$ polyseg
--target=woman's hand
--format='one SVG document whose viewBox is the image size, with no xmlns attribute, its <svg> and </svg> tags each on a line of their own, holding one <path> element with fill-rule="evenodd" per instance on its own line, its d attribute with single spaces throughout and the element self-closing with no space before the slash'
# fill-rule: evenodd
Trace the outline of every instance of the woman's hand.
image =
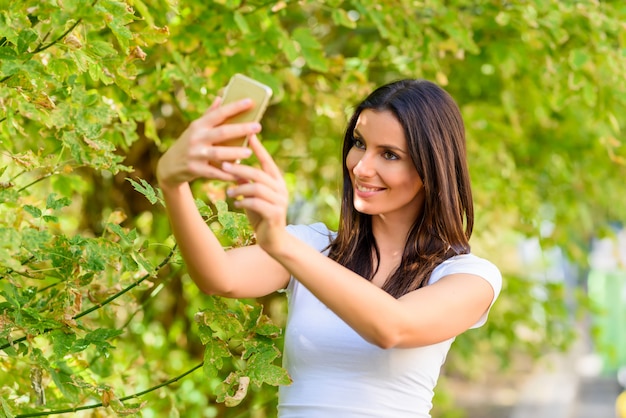
<svg viewBox="0 0 626 418">
<path fill-rule="evenodd" d="M 228 190 L 228 195 L 236 199 L 234 203 L 236 207 L 245 209 L 250 222 L 255 231 L 257 242 L 264 250 L 270 254 L 279 248 L 281 242 L 280 237 L 285 231 L 288 202 L 288 194 L 286 184 L 281 172 L 270 155 L 260 142 L 256 135 L 251 135 L 249 145 L 260 163 L 260 169 L 242 164 L 233 164 L 225 162 L 222 167 L 224 172 L 237 178 L 238 184 Z"/>
<path fill-rule="evenodd" d="M 218 97 L 204 115 L 192 122 L 179 138 L 160 159 L 157 168 L 157 179 L 161 187 L 175 187 L 181 184 L 190 182 L 198 178 L 215 179 L 229 181 L 236 180 L 233 176 L 220 169 L 222 162 L 227 161 L 234 161 L 247 158 L 251 155 L 251 150 L 245 147 L 220 146 L 221 142 L 258 133 L 262 126 L 258 123 L 222 124 L 225 120 L 252 107 L 252 101 L 246 99 L 220 107 L 220 101 Z"/>
</svg>

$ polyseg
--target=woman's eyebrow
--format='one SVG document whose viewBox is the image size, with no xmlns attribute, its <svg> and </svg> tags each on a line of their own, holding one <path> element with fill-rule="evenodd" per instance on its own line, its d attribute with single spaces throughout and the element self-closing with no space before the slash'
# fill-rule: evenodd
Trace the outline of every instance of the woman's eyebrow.
<svg viewBox="0 0 626 418">
<path fill-rule="evenodd" d="M 382 149 L 386 149 L 396 151 L 404 154 L 408 154 L 409 153 L 405 150 L 397 146 L 389 144 L 379 144 L 376 148 Z M 364 137 L 359 131 L 359 130 L 355 128 L 353 132 L 353 136 L 356 136 L 362 139 L 366 142 L 367 142 Z"/>
</svg>

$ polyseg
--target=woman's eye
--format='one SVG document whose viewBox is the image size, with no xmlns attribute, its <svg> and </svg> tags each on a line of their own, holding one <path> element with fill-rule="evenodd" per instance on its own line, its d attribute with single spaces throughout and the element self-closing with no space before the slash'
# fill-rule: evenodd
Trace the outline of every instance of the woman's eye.
<svg viewBox="0 0 626 418">
<path fill-rule="evenodd" d="M 365 144 L 359 139 L 354 137 L 353 142 L 354 147 L 361 149 L 363 149 L 365 148 Z"/>
<path fill-rule="evenodd" d="M 395 154 L 391 152 L 387 151 L 383 153 L 383 157 L 388 160 L 397 160 L 399 157 Z"/>
</svg>

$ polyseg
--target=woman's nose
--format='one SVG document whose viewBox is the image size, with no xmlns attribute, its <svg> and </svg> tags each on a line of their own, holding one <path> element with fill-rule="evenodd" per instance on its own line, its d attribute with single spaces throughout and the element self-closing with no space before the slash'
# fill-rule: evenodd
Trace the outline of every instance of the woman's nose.
<svg viewBox="0 0 626 418">
<path fill-rule="evenodd" d="M 374 162 L 372 156 L 366 153 L 362 155 L 362 156 L 353 169 L 353 173 L 358 177 L 363 178 L 373 177 L 375 173 Z"/>
</svg>

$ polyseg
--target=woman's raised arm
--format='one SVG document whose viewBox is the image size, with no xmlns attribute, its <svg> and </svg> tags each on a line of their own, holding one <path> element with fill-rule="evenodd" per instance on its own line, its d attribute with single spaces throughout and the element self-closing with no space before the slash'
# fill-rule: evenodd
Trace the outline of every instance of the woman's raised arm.
<svg viewBox="0 0 626 418">
<path fill-rule="evenodd" d="M 227 118 L 250 108 L 252 103 L 246 100 L 219 107 L 219 98 L 204 115 L 191 123 L 189 127 L 160 159 L 157 168 L 157 178 L 165 200 L 169 220 L 175 237 L 190 274 L 197 286 L 205 293 L 233 297 L 259 297 L 285 287 L 289 279 L 288 271 L 256 245 L 225 251 L 197 210 L 189 183 L 196 179 L 213 179 L 233 181 L 234 177 L 220 169 L 222 162 L 248 158 L 251 153 L 249 149 L 242 147 L 220 146 L 221 142 L 242 136 L 253 135 L 261 130 L 259 123 L 222 124 Z"/>
</svg>

